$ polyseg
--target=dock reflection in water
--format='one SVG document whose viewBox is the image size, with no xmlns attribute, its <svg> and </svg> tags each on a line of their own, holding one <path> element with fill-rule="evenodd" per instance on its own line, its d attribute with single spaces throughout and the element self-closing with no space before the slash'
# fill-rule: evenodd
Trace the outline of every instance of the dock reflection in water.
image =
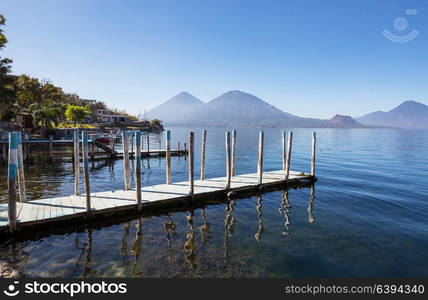
<svg viewBox="0 0 428 300">
<path fill-rule="evenodd" d="M 229 200 L 229 201 L 225 208 L 226 212 L 224 223 L 224 263 L 225 267 L 227 266 L 228 262 L 229 251 L 228 240 L 233 237 L 234 229 L 234 227 L 236 223 L 233 213 L 234 213 L 235 201 L 237 200 Z"/>
<path fill-rule="evenodd" d="M 257 245 L 263 238 L 264 244 L 281 241 L 279 237 L 290 230 L 290 195 L 303 193 L 309 197 L 309 205 L 296 200 L 296 216 L 299 220 L 300 225 L 309 224 L 307 220 L 313 222 L 314 198 L 314 189 L 278 191 L 259 195 L 250 199 L 231 199 L 226 202 L 190 210 L 186 212 L 173 212 L 159 216 L 145 217 L 115 225 L 96 229 L 88 227 L 82 231 L 63 236 L 52 235 L 31 241 L 12 243 L 6 246 L 8 254 L 12 253 L 21 271 L 30 275 L 40 272 L 41 276 L 67 276 L 90 277 L 100 276 L 159 277 L 208 277 L 217 277 L 230 276 L 251 277 L 258 268 L 257 274 L 269 266 L 257 265 L 257 259 L 261 254 L 268 257 L 276 254 L 270 252 L 288 251 L 282 246 L 261 248 Z M 237 218 L 250 221 L 249 216 L 257 223 L 256 232 L 252 231 L 249 221 L 245 222 L 238 222 Z M 75 260 L 64 259 L 75 256 Z M 257 214 L 254 220 L 254 208 Z M 281 214 L 275 213 L 279 208 Z"/>
<path fill-rule="evenodd" d="M 195 235 L 194 216 L 194 212 L 192 209 L 189 214 L 189 215 L 186 216 L 188 231 L 186 235 L 186 241 L 184 244 L 184 249 L 186 252 L 185 258 L 191 269 L 195 270 L 197 265 L 196 262 L 196 250 Z"/>
<path fill-rule="evenodd" d="M 173 255 L 172 240 L 172 236 L 178 235 L 177 234 L 176 230 L 176 226 L 173 221 L 170 215 L 168 213 L 166 216 L 168 219 L 168 221 L 163 224 L 166 235 L 167 243 L 167 249 L 166 253 L 168 258 L 168 263 L 171 263 L 173 260 Z"/>
<path fill-rule="evenodd" d="M 291 216 L 290 218 L 291 210 L 291 205 L 290 205 L 288 197 L 289 197 L 288 192 L 288 190 L 284 190 L 281 194 L 282 200 L 281 205 L 279 209 L 280 214 L 284 217 L 285 221 L 284 226 L 284 231 L 281 233 L 285 236 L 288 235 L 289 228 L 291 223 Z"/>
<path fill-rule="evenodd" d="M 207 221 L 206 217 L 206 213 L 205 208 L 203 208 L 201 209 L 202 225 L 198 228 L 200 229 L 201 239 L 203 243 L 207 242 L 211 237 L 210 236 L 210 227 Z"/>
</svg>

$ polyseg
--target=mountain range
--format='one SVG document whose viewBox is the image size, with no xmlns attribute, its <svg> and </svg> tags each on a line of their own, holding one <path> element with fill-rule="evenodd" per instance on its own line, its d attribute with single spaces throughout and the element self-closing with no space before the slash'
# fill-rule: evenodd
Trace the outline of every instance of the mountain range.
<svg viewBox="0 0 428 300">
<path fill-rule="evenodd" d="M 401 104 L 388 112 L 378 111 L 367 114 L 356 119 L 359 122 L 366 125 L 377 126 L 384 126 L 408 129 L 428 129 L 428 106 L 424 104 L 414 101 L 406 101 Z"/>
<path fill-rule="evenodd" d="M 243 127 L 270 127 L 345 128 L 388 127 L 411 128 L 428 128 L 428 106 L 414 101 L 407 101 L 389 112 L 376 112 L 354 119 L 352 117 L 338 114 L 329 120 L 300 117 L 283 111 L 255 96 L 238 90 L 229 91 L 206 103 L 186 92 L 182 92 L 146 113 L 150 119 L 161 119 L 165 125 L 172 126 Z"/>
</svg>

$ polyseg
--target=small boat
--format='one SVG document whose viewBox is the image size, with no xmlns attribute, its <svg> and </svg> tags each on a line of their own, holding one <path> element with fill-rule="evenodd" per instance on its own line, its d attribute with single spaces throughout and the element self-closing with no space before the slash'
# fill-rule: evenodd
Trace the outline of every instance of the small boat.
<svg viewBox="0 0 428 300">
<path fill-rule="evenodd" d="M 102 144 L 109 145 L 112 139 L 112 137 L 106 134 L 100 133 L 95 134 L 91 135 L 91 139 L 92 139 L 97 142 Z"/>
<path fill-rule="evenodd" d="M 99 137 L 97 137 L 96 136 L 95 141 L 103 144 L 109 144 L 110 142 L 110 138 L 103 136 Z"/>
</svg>

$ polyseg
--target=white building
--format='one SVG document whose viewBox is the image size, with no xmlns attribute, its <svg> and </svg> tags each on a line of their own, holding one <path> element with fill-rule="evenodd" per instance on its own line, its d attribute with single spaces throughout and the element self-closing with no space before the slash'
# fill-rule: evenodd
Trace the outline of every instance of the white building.
<svg viewBox="0 0 428 300">
<path fill-rule="evenodd" d="M 99 109 L 96 113 L 96 121 L 100 123 L 107 123 L 111 124 L 120 123 L 125 123 L 129 122 L 128 116 L 119 114 L 115 114 L 112 112 L 108 110 Z"/>
</svg>

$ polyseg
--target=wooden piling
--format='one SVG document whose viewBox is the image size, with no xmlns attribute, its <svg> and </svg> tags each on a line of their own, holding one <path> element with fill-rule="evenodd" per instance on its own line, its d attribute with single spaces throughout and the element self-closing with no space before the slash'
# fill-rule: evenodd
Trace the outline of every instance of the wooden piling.
<svg viewBox="0 0 428 300">
<path fill-rule="evenodd" d="M 17 225 L 16 200 L 16 184 L 18 161 L 17 162 L 18 156 L 18 132 L 9 132 L 9 145 L 8 168 L 8 219 L 9 231 L 13 233 L 16 229 Z"/>
<path fill-rule="evenodd" d="M 311 168 L 311 174 L 314 178 L 315 176 L 315 167 L 316 149 L 316 132 L 313 132 L 312 135 L 312 151 Z"/>
<path fill-rule="evenodd" d="M 144 136 L 142 133 L 140 138 L 141 144 L 141 152 L 145 151 L 144 150 Z M 142 160 L 142 166 L 144 166 L 144 162 Z M 142 158 L 142 153 L 141 156 Z"/>
<path fill-rule="evenodd" d="M 291 130 L 289 133 L 288 131 L 288 135 L 287 150 L 286 154 L 285 173 L 285 180 L 288 181 L 289 177 L 289 176 L 291 161 L 292 143 L 293 133 Z"/>
<path fill-rule="evenodd" d="M 123 151 L 124 169 L 125 191 L 130 190 L 131 186 L 130 169 L 129 155 L 128 142 L 128 133 L 125 129 L 122 132 L 122 141 Z"/>
<path fill-rule="evenodd" d="M 231 140 L 229 131 L 227 131 L 226 134 L 225 139 L 226 157 L 226 173 L 227 179 L 226 186 L 226 190 L 229 190 L 231 186 L 231 147 L 230 140 Z"/>
<path fill-rule="evenodd" d="M 74 130 L 73 135 L 73 142 L 74 162 L 74 189 L 75 195 L 80 195 L 80 151 L 79 142 L 80 138 L 79 134 L 79 130 Z"/>
<path fill-rule="evenodd" d="M 141 132 L 136 130 L 135 135 L 135 144 L 136 148 L 135 159 L 136 163 L 135 172 L 135 184 L 136 188 L 137 208 L 139 210 L 141 210 L 142 206 L 142 202 L 141 183 Z"/>
<path fill-rule="evenodd" d="M 28 143 L 26 141 L 26 133 L 24 130 L 23 132 L 19 134 L 20 138 L 20 143 L 21 141 L 22 147 L 21 145 L 23 161 L 26 161 L 27 153 L 27 147 L 26 147 Z M 19 175 L 18 176 L 19 178 Z"/>
<path fill-rule="evenodd" d="M 82 135 L 82 150 L 83 166 L 84 184 L 86 200 L 86 211 L 88 215 L 90 214 L 91 210 L 90 189 L 89 174 L 89 170 L 88 149 L 88 132 L 83 130 Z"/>
<path fill-rule="evenodd" d="M 234 130 L 232 132 L 232 147 L 231 152 L 232 150 L 231 159 L 232 157 L 231 166 L 231 176 L 235 176 L 236 158 L 236 140 L 237 132 L 238 131 Z"/>
<path fill-rule="evenodd" d="M 200 179 L 203 180 L 205 179 L 205 166 L 206 148 L 206 139 L 207 133 L 205 129 L 202 132 L 201 152 L 201 168 Z"/>
<path fill-rule="evenodd" d="M 5 164 L 7 161 L 7 153 L 6 142 L 7 136 L 6 132 L 3 131 L 2 134 L 2 150 L 3 160 Z"/>
<path fill-rule="evenodd" d="M 189 194 L 193 201 L 194 189 L 194 132 L 189 132 L 189 164 L 188 168 L 189 174 Z"/>
<path fill-rule="evenodd" d="M 286 152 L 287 154 L 286 147 L 286 132 L 284 131 L 282 131 L 281 148 L 282 150 L 281 155 L 282 161 L 283 169 L 284 173 L 286 169 Z"/>
<path fill-rule="evenodd" d="M 134 136 L 135 132 L 134 131 L 130 131 L 131 144 L 131 148 L 130 155 L 131 157 L 135 155 L 134 148 Z"/>
<path fill-rule="evenodd" d="M 18 184 L 19 188 L 20 200 L 22 202 L 26 202 L 26 191 L 25 184 L 24 167 L 23 150 L 22 139 L 22 135 L 20 131 L 18 134 Z"/>
<path fill-rule="evenodd" d="M 262 184 L 263 166 L 263 156 L 264 138 L 264 133 L 265 132 L 261 131 L 259 133 L 259 137 L 258 156 L 258 176 L 259 184 Z"/>
<path fill-rule="evenodd" d="M 115 151 L 116 139 L 115 135 L 114 137 L 113 135 L 112 142 L 112 150 Z"/>
<path fill-rule="evenodd" d="M 187 154 L 187 145 L 185 141 L 184 144 L 184 150 Z"/>
<path fill-rule="evenodd" d="M 146 134 L 147 144 L 147 151 L 149 157 L 150 155 L 150 137 L 149 133 Z"/>
<path fill-rule="evenodd" d="M 49 156 L 52 161 L 53 158 L 53 137 L 51 134 L 49 137 Z"/>
<path fill-rule="evenodd" d="M 180 142 L 178 142 L 177 145 L 177 150 L 180 150 Z"/>
<path fill-rule="evenodd" d="M 171 158 L 170 145 L 170 141 L 171 135 L 169 130 L 167 130 L 166 133 L 166 182 L 167 184 L 171 184 Z"/>
<path fill-rule="evenodd" d="M 92 163 L 94 160 L 94 139 L 93 137 L 90 144 L 91 146 L 90 156 Z"/>
<path fill-rule="evenodd" d="M 24 161 L 27 161 L 29 159 L 30 149 L 31 145 L 29 141 L 30 141 L 30 133 L 26 132 L 25 131 L 24 138 L 24 144 L 25 148 L 24 155 Z"/>
</svg>

